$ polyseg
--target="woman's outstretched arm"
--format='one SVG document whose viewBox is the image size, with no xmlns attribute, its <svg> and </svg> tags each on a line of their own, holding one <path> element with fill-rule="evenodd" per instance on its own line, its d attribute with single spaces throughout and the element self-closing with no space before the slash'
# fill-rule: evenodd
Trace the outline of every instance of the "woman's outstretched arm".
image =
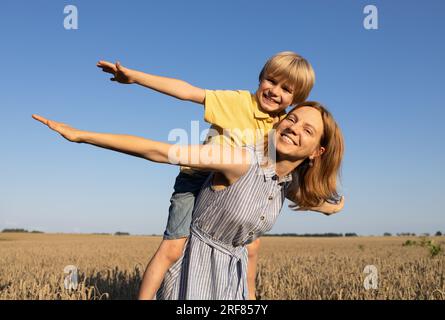
<svg viewBox="0 0 445 320">
<path fill-rule="evenodd" d="M 218 171 L 222 173 L 230 180 L 241 176 L 248 170 L 251 160 L 248 152 L 243 149 L 217 145 L 173 145 L 144 138 L 130 135 L 101 133 L 94 132 L 75 129 L 67 124 L 47 119 L 38 115 L 33 115 L 32 117 L 57 132 L 69 141 L 79 143 L 85 143 L 142 158 L 155 162 L 187 166 L 199 169 Z"/>
</svg>

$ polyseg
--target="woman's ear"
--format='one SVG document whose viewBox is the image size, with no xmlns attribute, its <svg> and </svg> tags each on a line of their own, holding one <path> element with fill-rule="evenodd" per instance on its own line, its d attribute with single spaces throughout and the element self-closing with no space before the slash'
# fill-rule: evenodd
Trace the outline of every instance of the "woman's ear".
<svg viewBox="0 0 445 320">
<path fill-rule="evenodd" d="M 315 159 L 313 158 L 319 157 L 324 153 L 326 149 L 324 147 L 320 147 L 318 150 L 314 151 L 312 155 L 308 158 L 311 160 Z"/>
</svg>

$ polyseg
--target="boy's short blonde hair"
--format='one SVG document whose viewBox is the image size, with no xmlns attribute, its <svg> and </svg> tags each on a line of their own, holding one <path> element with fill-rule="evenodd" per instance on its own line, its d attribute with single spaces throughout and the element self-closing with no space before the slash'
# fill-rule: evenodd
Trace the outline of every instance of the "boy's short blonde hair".
<svg viewBox="0 0 445 320">
<path fill-rule="evenodd" d="M 315 82 L 315 73 L 310 63 L 303 57 L 291 51 L 287 51 L 285 52 L 281 52 L 275 55 L 268 60 L 261 71 L 259 77 L 260 82 L 267 77 L 273 77 L 280 80 L 284 78 L 287 78 L 293 90 L 293 96 L 292 105 L 300 103 L 306 100 Z"/>
</svg>

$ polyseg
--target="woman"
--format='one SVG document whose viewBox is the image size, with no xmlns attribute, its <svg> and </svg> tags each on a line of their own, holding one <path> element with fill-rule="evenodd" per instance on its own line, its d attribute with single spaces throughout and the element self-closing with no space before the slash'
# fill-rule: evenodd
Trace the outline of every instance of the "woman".
<svg viewBox="0 0 445 320">
<path fill-rule="evenodd" d="M 331 115 L 326 109 L 316 102 L 305 102 L 292 109 L 284 120 L 279 123 L 273 133 L 276 152 L 276 159 L 250 147 L 237 149 L 218 145 L 175 146 L 129 135 L 104 134 L 78 130 L 64 124 L 33 115 L 35 119 L 47 125 L 70 141 L 90 144 L 140 157 L 153 161 L 187 166 L 214 171 L 202 188 L 195 205 L 191 229 L 191 235 L 187 241 L 183 256 L 170 268 L 158 293 L 158 299 L 248 299 L 246 273 L 247 258 L 245 245 L 261 234 L 271 229 L 287 197 L 296 203 L 295 208 L 303 209 L 319 205 L 324 199 L 337 198 L 336 179 L 343 153 L 343 139 L 339 128 Z"/>
</svg>

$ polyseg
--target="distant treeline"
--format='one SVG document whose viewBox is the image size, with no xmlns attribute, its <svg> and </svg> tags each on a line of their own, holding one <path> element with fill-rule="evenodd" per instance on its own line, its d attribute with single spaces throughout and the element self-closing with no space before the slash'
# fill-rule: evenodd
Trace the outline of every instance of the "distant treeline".
<svg viewBox="0 0 445 320">
<path fill-rule="evenodd" d="M 267 234 L 261 235 L 267 237 L 267 236 L 280 237 L 357 237 L 359 236 L 355 233 L 318 233 L 312 234 L 308 233 L 304 234 L 288 233 L 285 233 L 281 234 Z M 396 236 L 417 236 L 416 233 L 411 233 L 406 232 L 402 233 L 397 233 Z M 419 236 L 429 237 L 431 235 L 428 233 L 421 233 L 423 234 L 419 234 Z M 433 235 L 437 236 L 441 236 L 444 234 L 440 231 L 438 231 Z M 385 236 L 394 236 L 390 233 L 386 232 L 382 235 Z"/>
<path fill-rule="evenodd" d="M 39 231 L 29 231 L 25 229 L 4 229 L 0 232 L 5 233 L 37 233 L 42 234 L 45 232 Z M 128 236 L 131 234 L 127 232 L 120 232 L 120 231 L 113 234 L 116 236 Z M 111 235 L 111 233 L 92 233 L 95 235 Z"/>
<path fill-rule="evenodd" d="M 122 232 L 118 231 L 120 232 L 115 232 L 114 235 L 117 236 L 128 236 L 131 234 L 127 232 Z M 93 235 L 103 235 L 110 236 L 114 234 L 110 233 L 93 233 Z"/>
<path fill-rule="evenodd" d="M 118 236 L 128 236 L 131 234 L 127 232 L 117 232 L 113 235 Z"/>
<path fill-rule="evenodd" d="M 398 233 L 395 235 L 400 236 L 416 236 L 416 233 L 413 233 L 405 232 L 403 233 Z M 434 235 L 435 236 L 441 236 L 443 235 L 441 231 L 437 231 Z M 431 235 L 428 233 L 421 233 L 423 234 L 419 234 L 419 236 L 425 236 L 427 237 Z M 382 235 L 385 236 L 392 236 L 392 234 L 387 232 L 386 232 Z"/>
<path fill-rule="evenodd" d="M 25 229 L 4 229 L 3 228 L 2 233 L 45 233 L 41 231 L 32 230 L 34 231 L 29 231 Z"/>
<path fill-rule="evenodd" d="M 280 234 L 265 234 L 261 236 L 268 237 L 313 237 L 357 237 L 359 236 L 355 233 L 313 233 L 315 234 L 309 233 L 301 234 L 293 233 L 284 233 Z M 34 231 L 29 231 L 25 229 L 4 229 L 0 232 L 5 233 L 36 233 L 41 234 L 45 232 L 40 231 L 32 230 Z M 93 235 L 105 235 L 126 236 L 130 236 L 131 234 L 127 232 L 122 232 L 118 231 L 113 234 L 111 233 L 93 233 Z M 402 233 L 397 233 L 396 236 L 406 237 L 407 236 L 417 236 L 416 233 L 404 232 Z M 441 236 L 444 234 L 440 231 L 437 231 L 433 236 Z M 393 236 L 390 232 L 386 232 L 382 235 L 388 237 Z M 421 236 L 428 237 L 431 235 L 428 233 L 423 233 L 418 235 Z M 159 236 L 154 234 L 153 234 L 150 236 Z"/>
<path fill-rule="evenodd" d="M 281 234 L 266 234 L 261 236 L 290 237 L 355 237 L 359 236 L 355 233 L 344 233 L 346 234 L 340 233 L 325 233 L 319 234 L 321 233 L 310 234 L 308 233 L 304 234 L 288 233 L 285 233 Z"/>
</svg>

